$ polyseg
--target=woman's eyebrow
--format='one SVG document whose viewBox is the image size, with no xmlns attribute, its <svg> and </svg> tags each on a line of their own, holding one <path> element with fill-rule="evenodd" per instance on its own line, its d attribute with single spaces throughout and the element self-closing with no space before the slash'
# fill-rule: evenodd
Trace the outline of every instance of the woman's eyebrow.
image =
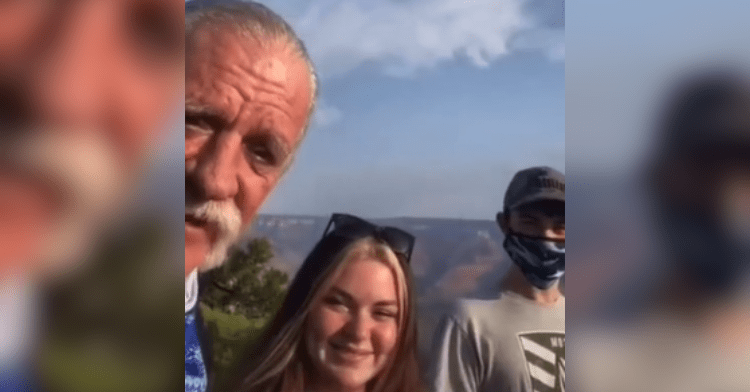
<svg viewBox="0 0 750 392">
<path fill-rule="evenodd" d="M 375 306 L 396 306 L 397 308 L 398 304 L 397 301 L 393 300 L 386 300 L 384 301 L 380 301 L 375 304 Z"/>
<path fill-rule="evenodd" d="M 342 289 L 338 287 L 335 286 L 331 288 L 331 291 L 335 294 L 342 296 L 345 300 L 349 301 L 353 301 L 353 298 L 349 293 Z"/>
<path fill-rule="evenodd" d="M 344 290 L 335 286 L 331 288 L 332 294 L 343 296 L 345 301 L 350 302 L 354 302 L 354 297 L 350 294 Z M 398 306 L 398 302 L 395 300 L 383 300 L 375 303 L 374 306 Z"/>
</svg>

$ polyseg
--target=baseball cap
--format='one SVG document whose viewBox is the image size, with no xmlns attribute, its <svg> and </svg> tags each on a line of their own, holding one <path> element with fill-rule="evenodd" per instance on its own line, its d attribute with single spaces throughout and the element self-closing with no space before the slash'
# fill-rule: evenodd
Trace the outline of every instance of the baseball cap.
<svg viewBox="0 0 750 392">
<path fill-rule="evenodd" d="M 564 174 L 550 167 L 543 166 L 541 167 L 534 167 L 522 170 L 516 173 L 512 179 L 505 193 L 504 204 L 505 209 L 509 211 L 523 205 L 544 200 L 550 200 L 565 201 L 565 179 Z"/>
</svg>

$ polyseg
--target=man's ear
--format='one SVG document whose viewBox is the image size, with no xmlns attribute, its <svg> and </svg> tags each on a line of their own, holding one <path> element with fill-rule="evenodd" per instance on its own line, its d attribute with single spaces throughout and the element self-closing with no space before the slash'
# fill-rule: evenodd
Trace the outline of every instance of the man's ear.
<svg viewBox="0 0 750 392">
<path fill-rule="evenodd" d="M 502 211 L 497 213 L 496 217 L 496 221 L 504 235 L 508 233 L 508 222 L 507 217 Z"/>
</svg>

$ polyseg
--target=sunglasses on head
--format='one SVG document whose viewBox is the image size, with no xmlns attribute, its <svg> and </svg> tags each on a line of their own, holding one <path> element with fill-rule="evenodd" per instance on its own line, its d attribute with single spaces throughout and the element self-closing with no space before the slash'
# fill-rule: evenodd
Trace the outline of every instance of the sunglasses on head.
<svg viewBox="0 0 750 392">
<path fill-rule="evenodd" d="M 323 237 L 330 235 L 338 236 L 354 240 L 370 236 L 386 243 L 398 256 L 403 257 L 407 264 L 410 262 L 415 240 L 415 237 L 407 232 L 397 228 L 391 227 L 381 227 L 353 215 L 337 213 L 333 214 L 325 229 Z"/>
</svg>

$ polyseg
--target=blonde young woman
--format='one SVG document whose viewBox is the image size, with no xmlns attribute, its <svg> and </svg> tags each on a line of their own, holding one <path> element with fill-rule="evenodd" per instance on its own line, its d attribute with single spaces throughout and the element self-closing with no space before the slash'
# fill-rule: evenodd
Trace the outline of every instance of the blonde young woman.
<svg viewBox="0 0 750 392">
<path fill-rule="evenodd" d="M 253 353 L 240 368 L 236 392 L 418 392 L 423 390 L 418 369 L 416 347 L 417 342 L 413 284 L 408 264 L 415 237 L 397 228 L 383 228 L 351 215 L 334 214 L 322 238 L 305 260 L 290 287 L 285 302 Z"/>
</svg>

